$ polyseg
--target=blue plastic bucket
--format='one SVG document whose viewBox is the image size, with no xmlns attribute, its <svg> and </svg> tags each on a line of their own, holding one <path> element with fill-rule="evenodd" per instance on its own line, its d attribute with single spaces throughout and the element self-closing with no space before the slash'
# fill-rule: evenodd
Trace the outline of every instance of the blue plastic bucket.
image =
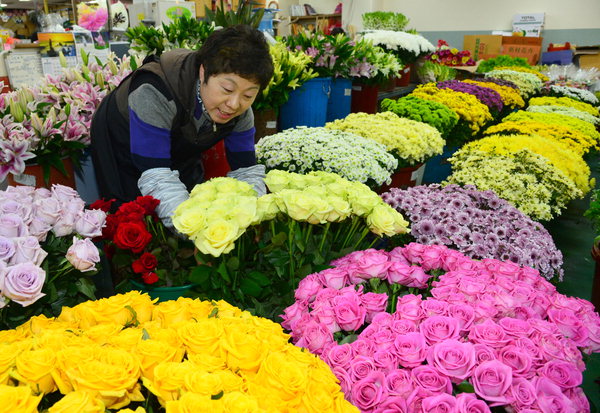
<svg viewBox="0 0 600 413">
<path fill-rule="evenodd" d="M 326 121 L 329 122 L 347 117 L 351 111 L 352 89 L 352 82 L 350 79 L 338 78 L 332 79 L 331 87 L 331 91 L 328 102 L 327 111 L 327 116 Z"/>
<path fill-rule="evenodd" d="M 445 147 L 443 153 L 440 155 L 435 156 L 427 160 L 425 171 L 423 177 L 423 184 L 440 183 L 449 177 L 451 173 L 451 165 L 447 160 L 460 148 L 457 146 L 452 146 L 450 147 Z"/>
<path fill-rule="evenodd" d="M 328 100 L 331 88 L 331 77 L 315 78 L 306 82 L 300 87 L 290 92 L 289 98 L 287 102 L 281 106 L 279 116 L 279 129 L 282 130 L 299 126 L 316 127 L 324 126 L 326 121 Z"/>
</svg>

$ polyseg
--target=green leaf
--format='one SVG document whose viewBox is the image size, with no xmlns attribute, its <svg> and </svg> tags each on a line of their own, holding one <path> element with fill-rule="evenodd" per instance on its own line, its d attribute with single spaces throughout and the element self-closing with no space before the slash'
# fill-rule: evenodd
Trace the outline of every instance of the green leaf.
<svg viewBox="0 0 600 413">
<path fill-rule="evenodd" d="M 372 278 L 368 280 L 371 287 L 373 291 L 377 290 L 377 289 L 381 282 L 381 280 L 377 278 Z"/>
<path fill-rule="evenodd" d="M 264 287 L 268 286 L 272 284 L 272 280 L 267 276 L 263 273 L 259 271 L 252 271 L 245 277 L 254 281 L 262 287 Z"/>
<path fill-rule="evenodd" d="M 221 262 L 218 268 L 217 267 L 217 271 L 225 281 L 229 284 L 231 283 L 231 279 L 227 270 L 227 268 L 224 262 Z"/>
<path fill-rule="evenodd" d="M 142 329 L 142 340 L 147 340 L 151 338 L 149 334 L 146 329 Z"/>
<path fill-rule="evenodd" d="M 274 235 L 271 239 L 271 244 L 275 246 L 281 246 L 286 242 L 288 238 L 286 233 L 284 232 L 279 232 L 278 234 Z"/>
<path fill-rule="evenodd" d="M 357 340 L 358 336 L 359 335 L 354 334 L 350 334 L 342 339 L 339 343 L 340 345 L 343 344 L 352 343 Z"/>
<path fill-rule="evenodd" d="M 228 259 L 226 263 L 227 269 L 233 272 L 239 269 L 240 265 L 240 262 L 238 258 L 234 256 L 232 256 L 232 257 Z"/>
<path fill-rule="evenodd" d="M 217 318 L 218 316 L 219 309 L 218 307 L 214 307 L 211 311 L 207 318 Z"/>
<path fill-rule="evenodd" d="M 134 308 L 128 305 L 126 305 L 125 308 L 130 311 L 131 315 L 132 315 L 132 319 L 126 323 L 125 327 L 134 326 L 132 327 L 136 327 L 140 324 L 139 323 L 137 316 L 137 313 Z"/>
<path fill-rule="evenodd" d="M 463 382 L 456 386 L 456 390 L 457 394 L 460 393 L 475 393 L 473 385 L 466 381 L 463 381 Z"/>
<path fill-rule="evenodd" d="M 218 400 L 222 398 L 224 394 L 224 391 L 220 391 L 220 392 L 216 394 L 211 396 L 211 400 Z"/>
<path fill-rule="evenodd" d="M 189 281 L 196 284 L 201 285 L 201 286 L 206 284 L 214 270 L 213 268 L 205 265 L 201 265 L 194 268 L 191 272 L 189 276 Z"/>
<path fill-rule="evenodd" d="M 260 285 L 254 281 L 248 278 L 245 278 L 241 280 L 240 284 L 240 288 L 244 295 L 250 295 L 248 296 L 259 298 L 263 290 L 262 289 Z"/>
<path fill-rule="evenodd" d="M 95 285 L 92 280 L 88 279 L 81 278 L 76 281 L 75 284 L 77 288 L 77 292 L 78 291 L 87 297 L 92 300 L 96 300 L 95 291 L 96 290 Z"/>
</svg>

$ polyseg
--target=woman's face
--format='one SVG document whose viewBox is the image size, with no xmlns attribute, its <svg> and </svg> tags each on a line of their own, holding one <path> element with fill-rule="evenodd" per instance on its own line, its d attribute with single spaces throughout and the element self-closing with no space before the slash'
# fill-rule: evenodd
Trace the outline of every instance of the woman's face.
<svg viewBox="0 0 600 413">
<path fill-rule="evenodd" d="M 229 73 L 220 74 L 209 77 L 207 82 L 204 82 L 204 69 L 202 65 L 200 68 L 200 95 L 208 114 L 215 123 L 225 123 L 245 112 L 251 106 L 260 90 L 259 84 L 241 77 L 237 74 Z"/>
</svg>

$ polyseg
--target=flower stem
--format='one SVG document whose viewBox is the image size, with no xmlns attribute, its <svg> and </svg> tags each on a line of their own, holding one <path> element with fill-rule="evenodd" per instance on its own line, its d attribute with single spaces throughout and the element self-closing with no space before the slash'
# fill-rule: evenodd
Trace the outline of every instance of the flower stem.
<svg viewBox="0 0 600 413">
<path fill-rule="evenodd" d="M 330 228 L 331 223 L 329 222 L 327 222 L 325 226 L 325 229 L 323 233 L 321 241 L 319 247 L 319 254 L 322 255 L 322 250 L 326 239 Z"/>
</svg>

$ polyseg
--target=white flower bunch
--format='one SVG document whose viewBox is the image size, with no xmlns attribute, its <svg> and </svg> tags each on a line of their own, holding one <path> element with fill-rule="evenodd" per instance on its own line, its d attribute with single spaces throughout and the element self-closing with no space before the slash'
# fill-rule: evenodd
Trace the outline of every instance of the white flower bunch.
<svg viewBox="0 0 600 413">
<path fill-rule="evenodd" d="M 382 30 L 373 30 L 371 31 L 367 31 L 362 34 L 362 37 L 366 39 L 371 40 L 374 45 L 384 47 L 390 50 L 402 50 L 407 51 L 415 55 L 415 57 L 434 52 L 436 48 L 427 39 L 420 35 L 400 31 Z"/>
<path fill-rule="evenodd" d="M 594 105 L 598 105 L 599 101 L 597 97 L 593 93 L 588 90 L 572 87 L 556 85 L 551 85 L 550 88 L 551 93 L 568 97 L 587 103 Z"/>
<path fill-rule="evenodd" d="M 570 116 L 596 125 L 600 124 L 600 118 L 592 115 L 586 112 L 571 107 L 552 105 L 541 105 L 537 106 L 529 106 L 526 110 L 530 112 L 545 113 L 552 113 Z"/>
<path fill-rule="evenodd" d="M 256 153 L 258 162 L 264 164 L 269 170 L 278 169 L 304 174 L 313 171 L 333 172 L 348 180 L 365 183 L 372 181 L 377 185 L 390 182 L 390 174 L 398 167 L 398 162 L 393 155 L 387 152 L 386 146 L 373 140 L 362 137 L 352 133 L 320 127 L 311 128 L 303 127 L 298 127 L 265 137 L 256 144 Z"/>
<path fill-rule="evenodd" d="M 516 84 L 522 97 L 527 98 L 539 92 L 543 85 L 542 81 L 539 77 L 532 73 L 523 72 L 506 69 L 497 69 L 486 73 L 485 78 L 496 78 L 510 81 Z"/>
</svg>

